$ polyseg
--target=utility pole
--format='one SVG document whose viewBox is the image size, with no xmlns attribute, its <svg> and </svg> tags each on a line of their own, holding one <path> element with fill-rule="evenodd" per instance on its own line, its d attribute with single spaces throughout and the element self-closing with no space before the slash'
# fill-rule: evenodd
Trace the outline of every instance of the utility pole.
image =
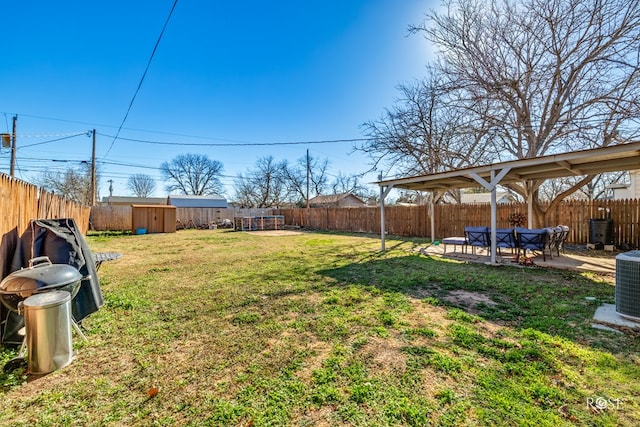
<svg viewBox="0 0 640 427">
<path fill-rule="evenodd" d="M 306 190 L 306 206 L 307 210 L 310 206 L 309 205 L 309 198 L 310 178 L 310 164 L 309 151 L 307 148 L 306 153 L 306 171 L 307 175 Z"/>
<path fill-rule="evenodd" d="M 16 137 L 17 119 L 17 115 L 13 117 L 12 141 L 11 153 L 10 166 L 10 176 L 13 177 L 15 176 L 16 150 Z"/>
<path fill-rule="evenodd" d="M 92 132 L 93 136 L 92 152 L 91 175 L 91 206 L 95 206 L 96 196 L 96 132 L 94 128 Z"/>
</svg>

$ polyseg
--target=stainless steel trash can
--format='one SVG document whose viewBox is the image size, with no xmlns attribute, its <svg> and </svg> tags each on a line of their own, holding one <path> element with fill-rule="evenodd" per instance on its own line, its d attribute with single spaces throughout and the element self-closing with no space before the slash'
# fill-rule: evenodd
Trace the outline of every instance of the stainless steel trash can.
<svg viewBox="0 0 640 427">
<path fill-rule="evenodd" d="M 72 346 L 71 317 L 71 295 L 68 291 L 54 290 L 53 291 L 36 294 L 25 299 L 23 303 L 23 310 L 26 330 L 27 362 L 28 372 L 34 374 L 46 374 L 70 364 L 74 356 Z"/>
</svg>

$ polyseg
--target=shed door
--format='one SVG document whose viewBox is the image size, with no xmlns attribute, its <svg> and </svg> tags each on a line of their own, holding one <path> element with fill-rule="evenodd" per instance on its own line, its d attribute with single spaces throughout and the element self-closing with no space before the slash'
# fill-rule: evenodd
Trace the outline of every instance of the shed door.
<svg viewBox="0 0 640 427">
<path fill-rule="evenodd" d="M 154 209 L 149 209 L 148 214 L 148 232 L 153 233 L 164 233 L 164 209 L 160 208 L 152 208 Z"/>
</svg>

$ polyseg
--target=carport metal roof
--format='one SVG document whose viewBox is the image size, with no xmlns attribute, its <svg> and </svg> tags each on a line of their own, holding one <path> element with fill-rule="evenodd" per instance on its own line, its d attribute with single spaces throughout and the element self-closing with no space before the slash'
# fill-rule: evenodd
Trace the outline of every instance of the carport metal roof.
<svg viewBox="0 0 640 427">
<path fill-rule="evenodd" d="M 640 168 L 640 140 L 628 143 L 605 147 L 544 156 L 535 158 L 516 160 L 460 169 L 444 172 L 397 179 L 382 180 L 375 182 L 381 189 L 381 228 L 382 250 L 384 250 L 384 199 L 392 188 L 434 192 L 481 186 L 492 192 L 492 210 L 491 227 L 494 234 L 496 227 L 496 186 L 536 179 L 544 179 L 577 176 L 635 169 Z M 492 237 L 491 262 L 495 264 L 495 236 Z M 432 240 L 434 227 L 432 214 Z"/>
<path fill-rule="evenodd" d="M 491 181 L 491 172 L 498 173 L 503 170 L 507 171 L 500 181 L 501 185 L 535 179 L 544 179 L 595 174 L 625 170 L 631 170 L 640 168 L 640 141 L 631 143 L 533 158 L 496 163 L 488 165 L 459 169 L 446 172 L 396 179 L 384 180 L 375 183 L 381 186 L 424 191 L 436 191 L 463 188 L 478 187 L 479 183 L 473 176 L 479 176 L 486 181 Z"/>
</svg>

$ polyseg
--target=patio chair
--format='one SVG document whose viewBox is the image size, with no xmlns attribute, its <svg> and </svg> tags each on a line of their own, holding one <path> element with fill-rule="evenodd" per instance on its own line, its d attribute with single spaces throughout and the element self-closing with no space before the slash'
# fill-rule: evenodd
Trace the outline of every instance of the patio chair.
<svg viewBox="0 0 640 427">
<path fill-rule="evenodd" d="M 475 248 L 479 247 L 487 249 L 490 245 L 489 234 L 489 228 L 485 226 L 475 227 L 469 226 L 465 226 L 465 235 L 468 245 L 472 247 L 472 253 L 475 254 Z"/>
<path fill-rule="evenodd" d="M 569 226 L 560 225 L 555 227 L 555 231 L 553 237 L 550 242 L 550 249 L 556 252 L 557 256 L 560 256 L 560 251 L 564 252 L 564 243 L 568 237 L 569 231 Z"/>
<path fill-rule="evenodd" d="M 548 250 L 549 231 L 545 228 L 541 229 L 531 229 L 519 227 L 516 227 L 515 232 L 516 235 L 518 248 L 522 250 L 525 255 L 526 250 L 542 252 L 543 257 L 543 261 L 546 261 L 546 255 L 545 250 Z"/>
<path fill-rule="evenodd" d="M 513 228 L 496 228 L 496 247 L 501 255 L 501 248 L 506 248 L 511 249 L 512 253 L 517 247 L 516 237 Z"/>
</svg>

